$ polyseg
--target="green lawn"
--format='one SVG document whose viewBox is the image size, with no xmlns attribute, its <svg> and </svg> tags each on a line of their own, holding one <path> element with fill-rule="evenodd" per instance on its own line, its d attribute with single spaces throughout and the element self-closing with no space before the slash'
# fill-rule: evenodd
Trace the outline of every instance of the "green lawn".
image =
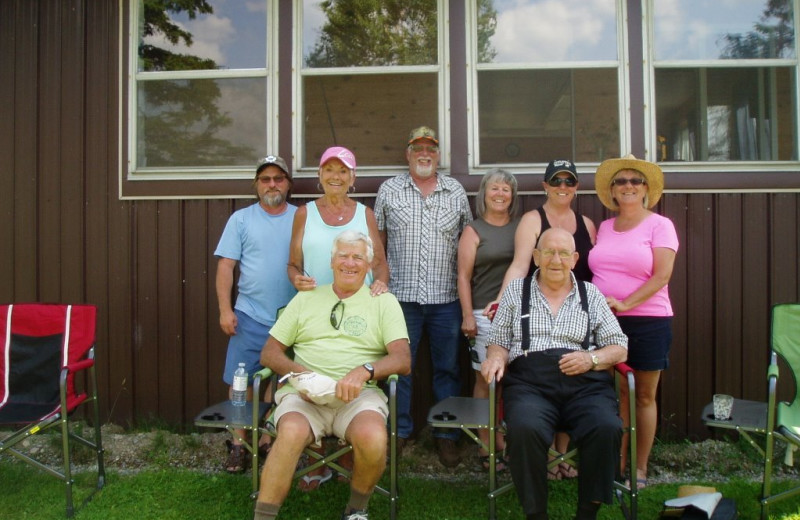
<svg viewBox="0 0 800 520">
<path fill-rule="evenodd" d="M 133 474 L 121 474 L 112 470 L 107 476 L 106 487 L 84 506 L 80 505 L 91 489 L 93 481 L 87 473 L 78 475 L 75 487 L 76 504 L 80 506 L 75 518 L 88 520 L 169 519 L 235 519 L 248 520 L 252 518 L 252 503 L 249 498 L 250 481 L 247 475 L 207 474 L 185 470 L 169 468 Z M 485 484 L 481 482 L 446 482 L 401 476 L 400 519 L 473 520 L 487 517 L 487 502 L 485 498 Z M 0 462 L 0 519 L 59 519 L 64 517 L 63 483 L 40 471 L 4 457 Z M 347 484 L 331 481 L 315 493 L 306 494 L 293 490 L 283 507 L 280 518 L 293 520 L 316 519 L 338 519 L 349 494 Z M 757 501 L 759 484 L 734 480 L 729 483 L 699 482 L 714 486 L 726 496 L 737 500 L 740 520 L 755 519 L 759 516 Z M 550 482 L 550 512 L 552 520 L 569 519 L 573 516 L 577 484 L 573 481 Z M 647 487 L 640 496 L 640 520 L 656 519 L 664 500 L 676 496 L 678 484 L 663 484 Z M 507 493 L 498 500 L 498 518 L 513 520 L 524 519 L 515 495 Z M 773 506 L 771 518 L 800 520 L 800 497 Z M 373 519 L 388 519 L 388 499 L 377 495 L 372 498 L 370 512 Z M 601 519 L 621 518 L 617 505 L 601 509 Z"/>
</svg>

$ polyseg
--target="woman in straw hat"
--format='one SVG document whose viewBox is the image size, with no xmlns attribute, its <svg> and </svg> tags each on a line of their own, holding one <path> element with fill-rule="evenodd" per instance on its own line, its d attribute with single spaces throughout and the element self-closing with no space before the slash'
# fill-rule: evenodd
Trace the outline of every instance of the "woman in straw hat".
<svg viewBox="0 0 800 520">
<path fill-rule="evenodd" d="M 660 198 L 663 190 L 663 173 L 658 165 L 629 155 L 623 158 L 606 160 L 598 167 L 595 177 L 595 189 L 600 200 L 610 210 L 618 212 L 617 216 L 602 222 L 598 230 L 596 244 L 589 254 L 589 265 L 593 273 L 593 283 L 600 289 L 629 339 L 627 364 L 634 369 L 636 385 L 637 451 L 638 462 L 636 484 L 640 488 L 646 485 L 648 460 L 654 439 L 657 422 L 656 393 L 662 369 L 667 369 L 673 311 L 669 300 L 668 287 L 678 247 L 678 238 L 672 221 L 651 211 Z M 628 397 L 622 394 L 620 401 L 623 420 L 627 426 L 629 420 Z"/>
</svg>

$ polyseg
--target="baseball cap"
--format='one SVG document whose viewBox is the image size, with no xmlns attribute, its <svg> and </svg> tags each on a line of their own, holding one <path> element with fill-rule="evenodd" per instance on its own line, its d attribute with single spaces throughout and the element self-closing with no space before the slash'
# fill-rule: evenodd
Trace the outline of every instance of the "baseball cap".
<svg viewBox="0 0 800 520">
<path fill-rule="evenodd" d="M 439 143 L 436 133 L 432 128 L 425 126 L 420 127 L 416 128 L 410 132 L 408 140 L 408 145 L 418 140 L 423 139 L 428 139 L 432 141 L 438 145 Z"/>
<path fill-rule="evenodd" d="M 327 149 L 322 155 L 319 165 L 321 167 L 330 160 L 335 158 L 339 160 L 347 167 L 352 170 L 356 170 L 356 159 L 353 153 L 347 148 L 338 146 L 334 146 Z"/>
<path fill-rule="evenodd" d="M 270 165 L 274 165 L 280 168 L 287 176 L 290 180 L 292 176 L 286 163 L 284 159 L 278 156 L 273 155 L 269 155 L 257 161 L 256 172 L 256 176 L 265 168 Z"/>
<path fill-rule="evenodd" d="M 557 159 L 551 161 L 547 166 L 544 177 L 544 182 L 547 182 L 558 173 L 563 172 L 569 173 L 575 180 L 578 180 L 577 172 L 574 163 L 565 159 Z"/>
</svg>

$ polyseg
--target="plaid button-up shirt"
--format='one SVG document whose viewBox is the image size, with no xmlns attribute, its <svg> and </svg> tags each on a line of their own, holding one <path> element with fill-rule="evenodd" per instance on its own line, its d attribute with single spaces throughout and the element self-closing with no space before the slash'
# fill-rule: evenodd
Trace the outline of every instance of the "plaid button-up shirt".
<svg viewBox="0 0 800 520">
<path fill-rule="evenodd" d="M 378 229 L 387 233 L 387 254 L 390 271 L 389 289 L 400 301 L 424 304 L 440 304 L 454 302 L 457 298 L 457 253 L 459 237 L 465 226 L 472 221 L 471 209 L 464 189 L 458 181 L 442 174 L 437 174 L 437 187 L 425 198 L 408 173 L 386 180 L 379 189 L 374 208 Z"/>
<path fill-rule="evenodd" d="M 587 331 L 587 319 L 590 319 L 590 350 L 610 345 L 619 345 L 627 349 L 628 341 L 599 289 L 591 283 L 586 283 L 589 315 L 581 307 L 580 298 L 575 277 L 571 274 L 573 288 L 556 314 L 552 314 L 549 304 L 540 289 L 536 277 L 539 271 L 534 272 L 531 288 L 530 324 L 530 352 L 561 348 L 575 350 L 580 350 Z M 499 307 L 493 321 L 489 338 L 489 344 L 495 344 L 509 350 L 508 364 L 522 355 L 521 310 L 523 279 L 516 279 L 511 282 L 503 293 Z"/>
</svg>

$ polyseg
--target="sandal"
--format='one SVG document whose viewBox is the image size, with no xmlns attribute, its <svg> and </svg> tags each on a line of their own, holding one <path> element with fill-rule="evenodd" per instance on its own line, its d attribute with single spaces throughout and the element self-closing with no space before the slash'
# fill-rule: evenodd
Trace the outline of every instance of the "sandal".
<svg viewBox="0 0 800 520">
<path fill-rule="evenodd" d="M 333 476 L 333 471 L 327 466 L 323 468 L 323 473 L 315 475 L 305 474 L 298 482 L 297 488 L 301 491 L 306 492 L 314 491 L 320 488 L 324 483 L 329 481 Z"/>
<path fill-rule="evenodd" d="M 225 462 L 224 467 L 227 472 L 233 474 L 243 473 L 249 468 L 250 458 L 247 454 L 247 451 L 243 445 L 239 445 L 233 444 L 231 440 L 225 440 L 228 452 L 228 456 Z"/>
<path fill-rule="evenodd" d="M 562 479 L 562 475 L 557 466 L 547 470 L 547 480 L 560 480 Z"/>
<path fill-rule="evenodd" d="M 557 468 L 556 468 L 560 475 L 562 479 L 572 479 L 578 477 L 578 471 L 574 467 L 567 463 L 563 462 L 559 464 Z"/>
<path fill-rule="evenodd" d="M 504 472 L 507 468 L 507 462 L 503 456 L 497 456 L 495 463 L 495 469 L 497 473 Z M 490 459 L 489 455 L 480 455 L 479 458 L 481 466 L 484 471 L 488 472 L 490 468 Z"/>
</svg>

